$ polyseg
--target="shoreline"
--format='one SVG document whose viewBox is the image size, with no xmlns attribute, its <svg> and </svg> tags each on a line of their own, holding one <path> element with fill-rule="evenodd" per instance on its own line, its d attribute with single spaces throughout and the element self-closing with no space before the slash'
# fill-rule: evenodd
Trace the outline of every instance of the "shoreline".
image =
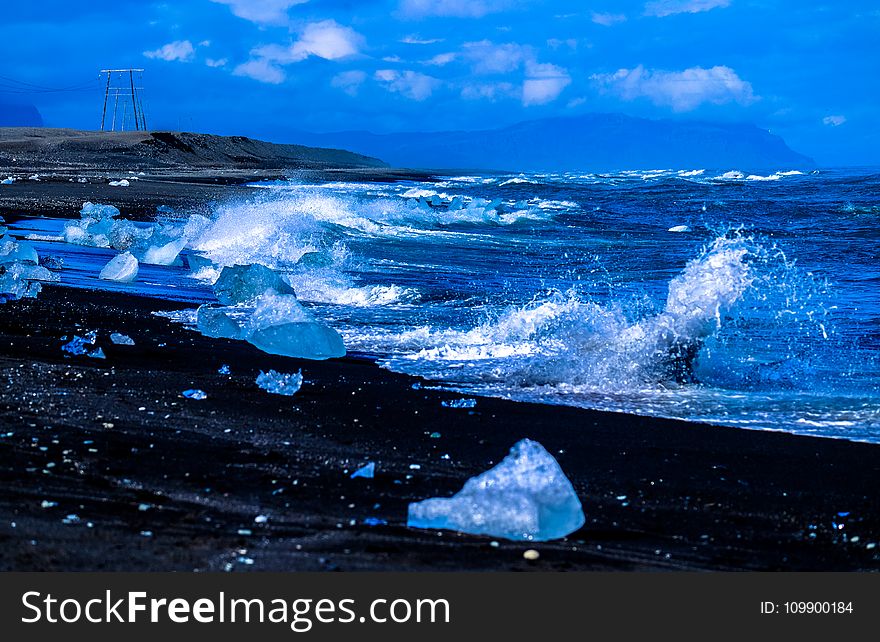
<svg viewBox="0 0 880 642">
<path fill-rule="evenodd" d="M 118 293 L 47 285 L 38 298 L 0 304 L 0 485 L 0 570 L 245 570 L 553 570 L 880 570 L 880 516 L 869 480 L 880 478 L 880 448 L 873 444 L 481 397 L 475 409 L 444 408 L 440 402 L 463 396 L 449 391 L 411 388 L 415 378 L 391 372 L 361 357 L 318 362 L 270 356 L 244 342 L 210 339 L 151 312 L 191 307 L 184 303 Z M 466 480 L 496 464 L 516 441 L 526 437 L 539 441 L 556 457 L 581 499 L 588 522 L 566 539 L 542 543 L 513 542 L 447 532 L 406 529 L 407 503 L 457 492 Z M 102 170 L 86 183 L 70 182 L 70 176 L 49 180 L 22 181 L 0 187 L 0 213 L 10 219 L 34 216 L 76 217 L 84 199 L 118 206 L 126 218 L 153 218 L 159 205 L 197 209 L 215 198 L 252 197 L 259 189 L 224 183 L 230 173 L 199 169 L 197 179 L 182 183 L 180 173 L 144 176 L 127 187 L 110 187 Z M 259 370 L 303 371 L 305 386 L 293 397 L 273 396 L 254 385 Z M 65 356 L 62 337 L 97 330 L 106 359 Z M 387 180 L 416 174 L 379 169 L 313 173 L 315 180 Z M 350 479 L 350 473 L 370 460 L 378 464 L 376 479 Z M 205 389 L 209 398 L 198 402 L 180 395 L 189 388 Z M 110 332 L 130 334 L 135 346 L 111 344 Z M 522 559 L 528 547 L 541 552 L 537 562 Z M 232 375 L 217 374 L 223 363 L 231 366 Z"/>
<path fill-rule="evenodd" d="M 210 339 L 150 313 L 187 305 L 138 297 L 49 286 L 36 300 L 10 302 L 0 308 L 0 372 L 7 383 L 0 398 L 4 428 L 0 442 L 0 542 L 0 569 L 15 570 L 877 570 L 880 523 L 866 481 L 880 474 L 880 450 L 874 445 L 480 397 L 474 410 L 443 408 L 441 402 L 461 395 L 411 387 L 413 380 L 358 358 L 313 362 L 266 355 L 246 343 Z M 539 441 L 557 458 L 583 502 L 587 525 L 563 540 L 543 543 L 509 542 L 448 532 L 406 529 L 407 502 L 455 493 L 468 478 L 491 467 L 523 436 Z M 254 385 L 257 372 L 269 369 L 303 373 L 306 383 L 295 397 L 272 396 Z M 107 360 L 65 356 L 60 349 L 63 335 L 96 329 Z M 375 480 L 350 479 L 348 474 L 370 460 L 378 465 Z M 112 331 L 130 334 L 136 346 L 114 346 L 107 337 Z M 209 393 L 204 401 L 187 400 L 179 393 L 194 386 Z M 522 559 L 525 548 L 540 550 L 537 563 Z M 233 368 L 230 376 L 216 373 L 224 362 Z M 388 522 L 369 527 L 368 517 Z"/>
</svg>

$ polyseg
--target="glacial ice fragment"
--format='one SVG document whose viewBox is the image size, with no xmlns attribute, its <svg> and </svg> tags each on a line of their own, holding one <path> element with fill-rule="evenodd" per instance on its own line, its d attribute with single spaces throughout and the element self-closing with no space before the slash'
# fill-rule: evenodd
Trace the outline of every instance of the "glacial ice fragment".
<svg viewBox="0 0 880 642">
<path fill-rule="evenodd" d="M 676 233 L 681 233 L 690 231 L 689 226 L 685 225 L 679 225 L 671 227 L 666 231 Z"/>
<path fill-rule="evenodd" d="M 252 303 L 267 290 L 271 289 L 280 294 L 295 294 L 294 290 L 275 272 L 262 264 L 252 264 L 248 265 L 237 265 L 224 267 L 214 285 L 214 292 L 219 302 L 228 305 L 243 303 Z"/>
<path fill-rule="evenodd" d="M 369 463 L 360 468 L 350 475 L 351 479 L 358 478 L 362 478 L 373 479 L 375 472 L 375 468 L 376 466 L 374 462 L 369 462 Z"/>
<path fill-rule="evenodd" d="M 407 526 L 414 528 L 445 529 L 517 540 L 543 541 L 564 537 L 581 527 L 585 520 L 581 505 L 571 484 L 554 458 L 537 442 L 525 438 L 512 447 L 508 456 L 495 467 L 467 481 L 461 491 L 450 498 L 433 498 L 409 504 Z"/>
<path fill-rule="evenodd" d="M 270 393 L 286 396 L 294 396 L 300 389 L 303 382 L 303 377 L 300 371 L 296 373 L 280 373 L 274 370 L 270 370 L 266 372 L 261 371 L 256 380 L 256 385 Z"/>
<path fill-rule="evenodd" d="M 77 356 L 85 355 L 94 358 L 105 359 L 106 357 L 102 349 L 94 345 L 97 339 L 97 334 L 94 330 L 82 337 L 75 335 L 66 343 L 61 346 L 61 351 Z"/>
<path fill-rule="evenodd" d="M 0 240 L 0 264 L 6 264 L 16 262 L 24 262 L 36 264 L 40 261 L 37 253 L 33 246 L 28 243 L 21 241 L 17 241 L 9 235 L 5 235 Z"/>
<path fill-rule="evenodd" d="M 277 294 L 270 289 L 258 299 L 256 307 L 249 320 L 245 338 L 256 347 L 270 354 L 319 360 L 344 356 L 346 352 L 341 336 L 333 329 L 315 319 L 297 300 L 293 295 Z"/>
<path fill-rule="evenodd" d="M 131 282 L 136 278 L 139 268 L 138 260 L 129 252 L 124 252 L 111 259 L 102 269 L 99 274 L 99 279 L 121 282 Z"/>
<path fill-rule="evenodd" d="M 198 330 L 205 336 L 216 338 L 221 338 L 238 339 L 242 338 L 242 329 L 238 322 L 230 315 L 228 308 L 208 305 L 202 305 L 197 310 L 196 320 Z"/>
<path fill-rule="evenodd" d="M 0 185 L 10 185 L 14 183 L 15 179 L 12 177 L 8 177 L 0 181 Z"/>
<path fill-rule="evenodd" d="M 462 399 L 449 400 L 445 400 L 440 403 L 443 407 L 463 409 L 472 408 L 476 407 L 477 403 L 476 399 L 468 398 L 460 398 Z"/>
<path fill-rule="evenodd" d="M 157 265 L 171 265 L 175 263 L 179 254 L 185 246 L 187 241 L 184 237 L 171 241 L 163 245 L 152 245 L 144 252 L 141 261 L 146 264 Z"/>
<path fill-rule="evenodd" d="M 207 398 L 207 394 L 203 390 L 197 389 L 189 389 L 182 392 L 182 395 L 187 398 L 197 400 L 203 400 Z"/>
<path fill-rule="evenodd" d="M 126 179 L 120 179 L 122 180 L 114 181 L 110 181 L 109 184 L 110 186 L 119 187 L 126 187 L 130 186 L 130 182 Z"/>
<path fill-rule="evenodd" d="M 110 336 L 111 342 L 118 345 L 135 345 L 134 340 L 129 336 L 124 334 L 118 333 L 111 333 Z"/>
<path fill-rule="evenodd" d="M 222 364 L 224 365 L 221 365 L 217 372 L 222 375 L 228 375 L 232 372 L 231 371 L 230 367 L 226 364 Z"/>
<path fill-rule="evenodd" d="M 97 204 L 90 202 L 84 202 L 80 212 L 81 219 L 90 218 L 98 220 L 109 218 L 113 218 L 120 215 L 119 209 L 111 205 Z"/>
</svg>

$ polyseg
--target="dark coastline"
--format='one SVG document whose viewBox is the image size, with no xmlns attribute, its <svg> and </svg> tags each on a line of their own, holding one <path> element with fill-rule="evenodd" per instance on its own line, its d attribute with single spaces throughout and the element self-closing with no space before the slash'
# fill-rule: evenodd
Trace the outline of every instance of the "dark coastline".
<svg viewBox="0 0 880 642">
<path fill-rule="evenodd" d="M 415 379 L 387 372 L 364 358 L 309 362 L 266 355 L 246 343 L 210 339 L 151 314 L 183 306 L 168 301 L 47 286 L 38 299 L 0 304 L 0 570 L 880 570 L 880 527 L 875 481 L 880 478 L 880 448 L 874 445 L 482 398 L 474 410 L 443 408 L 440 402 L 460 395 L 411 387 Z M 456 492 L 466 480 L 501 459 L 513 443 L 525 436 L 539 441 L 558 458 L 583 502 L 587 525 L 564 540 L 533 545 L 444 532 L 408 530 L 405 526 L 407 502 Z M 197 208 L 216 198 L 251 198 L 259 191 L 231 183 L 272 174 L 207 171 L 191 173 L 154 172 L 124 188 L 109 187 L 100 171 L 86 183 L 70 182 L 68 175 L 0 187 L 0 212 L 9 220 L 22 216 L 75 216 L 83 200 L 115 204 L 130 218 L 150 218 L 158 205 Z M 294 398 L 269 395 L 254 384 L 258 371 L 272 368 L 286 373 L 302 369 L 307 384 Z M 64 356 L 62 337 L 97 329 L 106 360 Z M 348 169 L 310 174 L 310 180 L 388 180 L 412 175 L 383 169 Z M 377 478 L 351 480 L 347 473 L 369 461 L 377 462 Z M 124 332 L 136 340 L 135 347 L 110 344 L 109 332 Z M 179 393 L 194 386 L 209 393 L 204 401 L 185 400 Z M 536 563 L 522 559 L 526 547 L 541 551 Z M 370 517 L 387 521 L 387 525 L 365 526 Z M 230 364 L 231 376 L 216 373 L 221 364 Z"/>
<path fill-rule="evenodd" d="M 410 387 L 413 381 L 356 358 L 309 363 L 266 355 L 244 343 L 209 339 L 150 314 L 179 306 L 150 299 L 49 287 L 35 300 L 8 303 L 0 309 L 2 435 L 0 450 L 0 568 L 7 570 L 221 570 L 231 563 L 234 570 L 681 570 L 877 570 L 877 550 L 865 547 L 880 537 L 874 483 L 880 472 L 880 449 L 872 445 L 482 398 L 474 411 L 443 408 L 440 402 L 458 395 Z M 557 456 L 584 504 L 588 524 L 565 540 L 534 545 L 542 554 L 538 562 L 523 561 L 524 542 L 490 546 L 490 538 L 405 529 L 407 502 L 456 491 L 466 479 L 498 461 L 518 438 L 535 438 Z M 307 383 L 294 398 L 269 395 L 253 384 L 259 369 L 302 370 Z M 99 329 L 106 360 L 64 356 L 60 348 L 65 334 Z M 350 479 L 346 473 L 370 460 L 378 464 L 375 480 Z M 111 330 L 130 334 L 137 346 L 115 346 L 106 338 Z M 183 399 L 180 392 L 193 386 L 207 390 L 208 400 Z M 368 516 L 386 520 L 388 525 L 364 526 Z M 233 368 L 230 377 L 216 373 L 224 362 Z M 70 513 L 79 516 L 77 524 L 62 523 Z M 270 516 L 266 524 L 253 523 L 259 514 Z M 834 521 L 846 523 L 844 532 L 831 527 Z"/>
</svg>

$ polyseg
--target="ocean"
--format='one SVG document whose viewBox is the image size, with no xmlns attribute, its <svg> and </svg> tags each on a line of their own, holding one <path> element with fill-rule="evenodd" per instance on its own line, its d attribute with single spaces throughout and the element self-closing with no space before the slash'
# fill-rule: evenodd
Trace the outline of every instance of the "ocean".
<svg viewBox="0 0 880 642">
<path fill-rule="evenodd" d="M 756 173 L 697 169 L 689 171 L 655 170 L 597 174 L 475 174 L 441 177 L 435 182 L 307 184 L 297 179 L 257 184 L 253 198 L 215 202 L 208 220 L 193 226 L 181 267 L 144 266 L 137 282 L 127 285 L 97 280 L 97 272 L 115 251 L 53 242 L 63 222 L 22 220 L 13 233 L 35 235 L 38 252 L 63 256 L 62 283 L 76 287 L 111 288 L 199 303 L 211 300 L 210 285 L 223 265 L 261 263 L 282 272 L 311 311 L 342 334 L 348 351 L 375 359 L 383 368 L 424 378 L 422 385 L 455 389 L 464 397 L 490 396 L 743 427 L 880 443 L 880 173 L 870 170 L 785 170 Z M 164 211 L 159 224 L 191 222 L 190 213 Z"/>
</svg>

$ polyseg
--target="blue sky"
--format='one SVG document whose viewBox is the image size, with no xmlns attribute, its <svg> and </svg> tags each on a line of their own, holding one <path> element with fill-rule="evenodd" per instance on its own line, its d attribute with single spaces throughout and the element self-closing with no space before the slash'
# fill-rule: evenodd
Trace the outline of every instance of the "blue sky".
<svg viewBox="0 0 880 642">
<path fill-rule="evenodd" d="M 602 111 L 649 117 L 753 122 L 783 136 L 792 147 L 826 164 L 880 164 L 880 128 L 876 123 L 880 86 L 880 5 L 874 2 L 807 2 L 759 0 L 650 0 L 646 2 L 527 0 L 198 0 L 162 3 L 105 0 L 28 2 L 11 1 L 4 6 L 0 34 L 0 102 L 31 102 L 41 110 L 48 125 L 93 128 L 99 124 L 102 90 L 96 71 L 103 67 L 143 67 L 147 114 L 151 128 L 175 128 L 291 141 L 296 130 L 327 131 L 358 129 L 380 132 L 488 128 L 534 118 Z"/>
</svg>

